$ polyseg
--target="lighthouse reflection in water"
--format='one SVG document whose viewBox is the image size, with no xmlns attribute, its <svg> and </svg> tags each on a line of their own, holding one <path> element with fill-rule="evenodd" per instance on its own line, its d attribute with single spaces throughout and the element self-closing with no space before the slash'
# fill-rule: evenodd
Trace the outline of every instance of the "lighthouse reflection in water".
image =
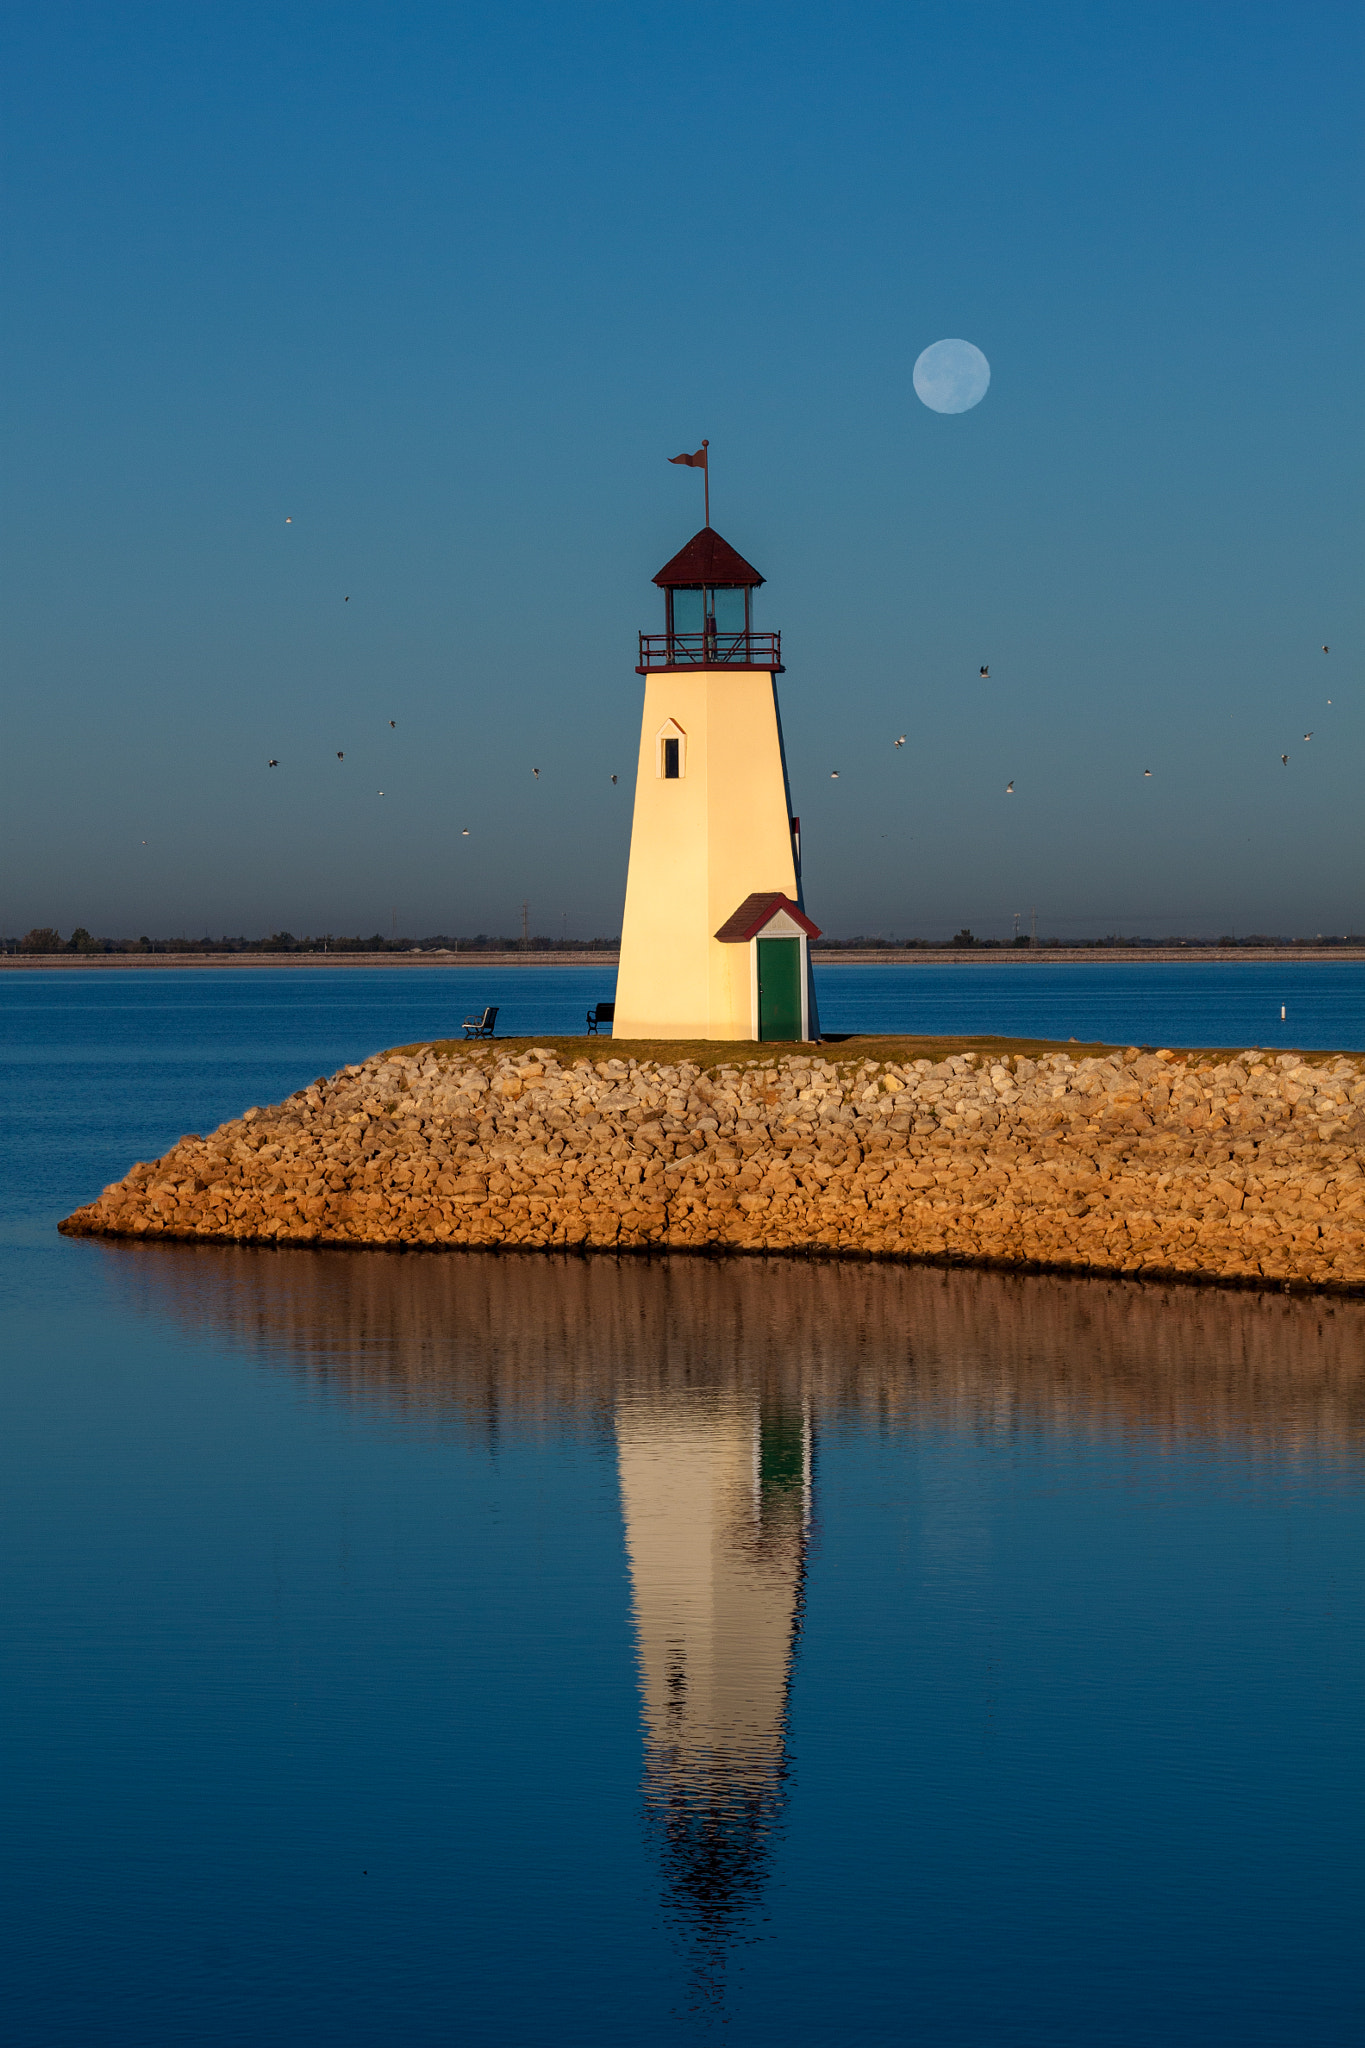
<svg viewBox="0 0 1365 2048">
<path fill-rule="evenodd" d="M 812 1438 L 809 1411 L 768 1413 L 750 1396 L 709 1391 L 623 1399 L 617 1411 L 617 1445 L 643 1710 L 646 1811 L 662 1842 L 667 1902 L 696 1920 L 709 1945 L 723 1943 L 731 1918 L 752 1906 L 763 1881 L 784 1797 L 788 1696 L 801 1617 L 811 1500 Z"/>
<path fill-rule="evenodd" d="M 264 2038 L 279 2039 L 281 1954 L 297 1972 L 297 2039 L 335 2011 L 337 2040 L 397 2038 L 415 2041 L 776 2042 L 1140 2043 L 1191 2036 L 1189 2014 L 1216 2011 L 1239 2045 L 1358 2036 L 1357 1781 L 1365 1303 L 854 1262 L 387 1255 L 114 1244 L 94 1249 L 117 1329 L 133 1310 L 136 1345 L 100 1359 L 98 1420 L 129 1411 L 88 1551 L 89 1595 L 61 1525 L 42 1597 L 78 1617 L 85 1693 L 150 1703 L 143 1747 L 102 1744 L 63 1808 L 70 1730 L 35 1688 L 32 1745 L 48 1762 L 15 1789 L 43 1855 L 61 1818 L 67 1871 L 94 1857 L 106 1917 L 135 1900 L 129 1968 L 174 2000 L 174 2040 L 222 1994 L 166 1940 L 193 1868 L 205 1927 L 229 1929 L 263 1985 Z M 109 1532 L 150 1517 L 148 1471 L 172 1503 L 121 1633 L 97 1609 Z M 15 1862 L 16 1953 L 44 1957 L 32 2009 L 46 2011 L 82 1944 L 31 1935 L 34 1852 Z M 79 1523 L 72 1462 L 65 1438 L 47 1477 Z M 241 1883 L 243 1811 L 252 1868 L 275 1869 L 273 1892 Z M 92 1832 L 90 1784 L 124 1818 Z M 103 2014 L 110 1966 L 101 1959 L 83 1995 Z M 168 1678 L 147 1645 L 185 1646 Z"/>
</svg>

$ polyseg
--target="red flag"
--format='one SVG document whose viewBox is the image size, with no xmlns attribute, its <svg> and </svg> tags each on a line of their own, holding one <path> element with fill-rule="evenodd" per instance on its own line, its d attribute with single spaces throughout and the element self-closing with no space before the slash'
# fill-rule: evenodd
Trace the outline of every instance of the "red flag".
<svg viewBox="0 0 1365 2048">
<path fill-rule="evenodd" d="M 683 453 L 668 459 L 670 463 L 707 469 L 707 442 L 694 453 Z"/>
</svg>

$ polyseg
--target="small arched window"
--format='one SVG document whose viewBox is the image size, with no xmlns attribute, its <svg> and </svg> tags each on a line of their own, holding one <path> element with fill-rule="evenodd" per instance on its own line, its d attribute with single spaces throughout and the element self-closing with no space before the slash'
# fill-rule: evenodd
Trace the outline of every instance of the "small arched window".
<svg viewBox="0 0 1365 2048">
<path fill-rule="evenodd" d="M 668 719 L 656 735 L 656 775 L 659 779 L 672 780 L 682 779 L 686 772 L 686 734 L 676 721 Z"/>
</svg>

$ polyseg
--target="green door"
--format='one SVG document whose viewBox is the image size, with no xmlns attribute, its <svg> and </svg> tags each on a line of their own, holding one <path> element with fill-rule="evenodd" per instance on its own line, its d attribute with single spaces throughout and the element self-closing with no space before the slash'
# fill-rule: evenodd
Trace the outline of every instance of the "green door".
<svg viewBox="0 0 1365 2048">
<path fill-rule="evenodd" d="M 802 1034 L 802 1010 L 800 976 L 800 941 L 795 938 L 761 938 L 757 940 L 758 968 L 759 1039 L 767 1041 L 798 1041 Z"/>
</svg>

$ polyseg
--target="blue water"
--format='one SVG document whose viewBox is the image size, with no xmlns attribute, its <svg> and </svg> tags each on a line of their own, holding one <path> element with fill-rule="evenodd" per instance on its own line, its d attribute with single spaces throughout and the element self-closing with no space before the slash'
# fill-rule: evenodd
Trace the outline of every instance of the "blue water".
<svg viewBox="0 0 1365 2048">
<path fill-rule="evenodd" d="M 124 1173 L 134 1157 L 156 1157 L 188 1129 L 205 1132 L 257 1102 L 278 1100 L 309 1081 L 388 1046 L 460 1035 L 461 1018 L 494 1002 L 505 1006 L 497 1025 L 504 1034 L 570 1033 L 583 1028 L 587 1009 L 614 992 L 614 968 L 492 970 L 394 969 L 0 971 L 0 1037 L 25 1109 L 25 1124 L 0 1120 L 0 1208 L 41 1195 L 44 1215 L 72 1207 L 92 1170 L 100 1186 Z M 72 1090 L 83 1104 L 77 1135 L 69 1119 Z"/>
<path fill-rule="evenodd" d="M 1233 959 L 1225 962 L 1053 965 L 1017 962 L 995 966 L 974 963 L 898 967 L 819 965 L 816 976 L 822 1029 L 832 1032 L 990 1034 L 1128 1045 L 1365 1050 L 1365 961 L 1275 963 Z"/>
<path fill-rule="evenodd" d="M 136 1157 L 373 1048 L 447 1029 L 451 984 L 436 972 L 0 977 L 0 1305 L 0 1734 L 6 1755 L 0 2004 L 7 2043 L 56 2044 L 672 2043 L 1209 2044 L 1355 2043 L 1362 2021 L 1360 1697 L 1365 1679 L 1365 1303 L 802 1262 L 306 1253 L 66 1242 L 53 1222 Z M 536 1033 L 582 999 L 531 969 L 517 984 Z"/>
</svg>

